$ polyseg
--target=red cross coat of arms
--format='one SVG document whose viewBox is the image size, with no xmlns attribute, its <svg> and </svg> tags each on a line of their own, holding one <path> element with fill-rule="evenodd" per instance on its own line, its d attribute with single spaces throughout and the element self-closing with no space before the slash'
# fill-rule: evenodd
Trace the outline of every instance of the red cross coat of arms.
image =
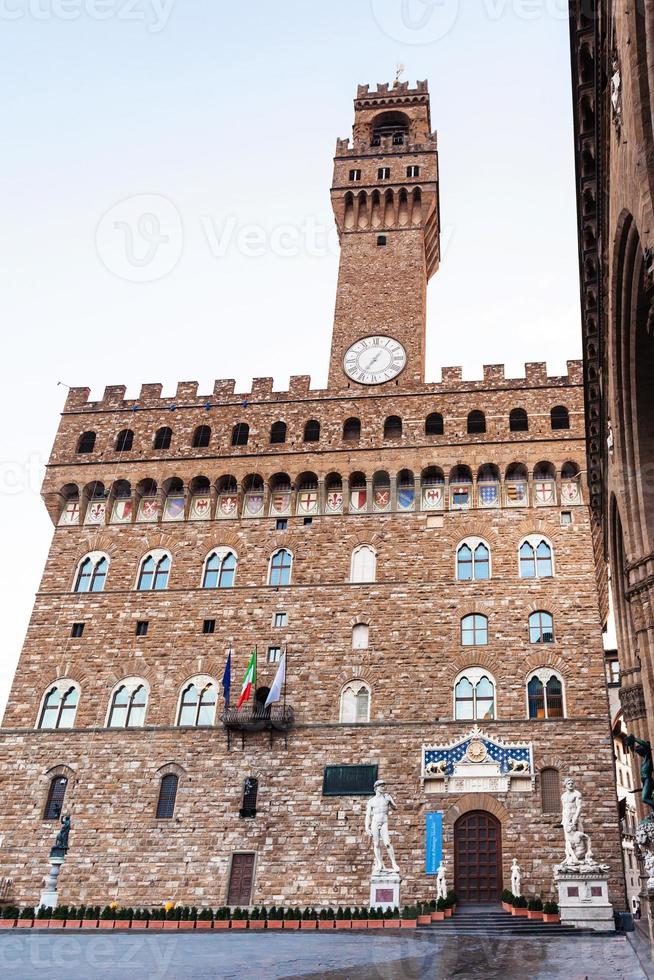
<svg viewBox="0 0 654 980">
<path fill-rule="evenodd" d="M 551 503 L 554 499 L 554 494 L 553 485 L 550 483 L 537 483 L 535 487 L 535 493 L 536 501 L 541 504 Z"/>
<path fill-rule="evenodd" d="M 61 515 L 60 524 L 69 524 L 67 525 L 77 524 L 79 519 L 79 504 L 76 500 L 71 502 L 67 503 Z"/>
<path fill-rule="evenodd" d="M 307 491 L 299 493 L 299 510 L 305 513 L 311 513 L 317 508 L 318 498 L 317 491 Z"/>
</svg>

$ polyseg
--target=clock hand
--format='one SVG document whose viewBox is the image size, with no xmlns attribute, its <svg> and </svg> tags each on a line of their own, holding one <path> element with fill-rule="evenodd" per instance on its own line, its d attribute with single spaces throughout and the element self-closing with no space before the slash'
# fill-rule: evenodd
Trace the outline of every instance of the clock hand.
<svg viewBox="0 0 654 980">
<path fill-rule="evenodd" d="M 365 370 L 370 371 L 379 358 L 381 353 L 381 352 L 378 351 L 375 355 L 373 359 Z"/>
</svg>

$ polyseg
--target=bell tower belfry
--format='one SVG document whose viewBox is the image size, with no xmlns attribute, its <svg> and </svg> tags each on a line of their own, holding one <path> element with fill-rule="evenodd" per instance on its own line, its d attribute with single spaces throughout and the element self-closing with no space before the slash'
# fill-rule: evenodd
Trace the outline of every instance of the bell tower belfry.
<svg viewBox="0 0 654 980">
<path fill-rule="evenodd" d="M 431 131 L 429 88 L 425 80 L 412 89 L 406 81 L 380 85 L 372 93 L 367 85 L 358 87 L 352 141 L 338 139 L 331 196 L 341 248 L 329 377 L 329 388 L 361 389 L 383 385 L 411 388 L 424 382 L 426 303 L 426 284 L 440 265 L 440 232 L 437 135 Z"/>
</svg>

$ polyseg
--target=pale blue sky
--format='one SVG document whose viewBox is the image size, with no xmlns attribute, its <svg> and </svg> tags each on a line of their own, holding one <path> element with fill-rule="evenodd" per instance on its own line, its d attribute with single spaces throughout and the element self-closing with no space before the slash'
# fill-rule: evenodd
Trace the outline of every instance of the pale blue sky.
<svg viewBox="0 0 654 980">
<path fill-rule="evenodd" d="M 215 378 L 234 377 L 243 391 L 253 376 L 274 376 L 277 388 L 285 388 L 289 374 L 311 374 L 317 387 L 326 379 L 338 255 L 321 245 L 334 226 L 328 199 L 335 139 L 350 135 L 356 83 L 391 81 L 398 61 L 406 65 L 406 79 L 430 79 L 433 127 L 439 131 L 444 255 L 441 269 L 429 288 L 428 379 L 438 380 L 440 366 L 462 364 L 469 376 L 480 376 L 482 363 L 506 362 L 509 375 L 519 375 L 524 361 L 547 360 L 553 373 L 564 372 L 566 359 L 580 356 L 568 35 L 562 0 L 377 0 L 223 4 L 209 0 L 39 0 L 0 0 L 0 82 L 4 94 L 0 146 L 0 269 L 0 315 L 6 332 L 1 394 L 4 423 L 0 457 L 2 558 L 0 577 L 4 640 L 0 662 L 0 706 L 16 660 L 53 529 L 38 496 L 41 464 L 47 457 L 65 393 L 57 380 L 101 391 L 104 384 L 126 383 L 131 396 L 143 381 L 162 381 L 169 392 L 177 380 L 197 380 L 209 392 Z M 142 249 L 128 282 L 109 232 L 118 220 L 131 221 L 140 195 L 162 213 L 161 233 L 171 232 L 171 271 L 152 282 Z M 263 236 L 262 254 L 248 254 L 247 225 Z M 314 249 L 306 223 L 323 230 Z M 281 245 L 293 244 L 292 255 L 278 254 Z"/>
</svg>

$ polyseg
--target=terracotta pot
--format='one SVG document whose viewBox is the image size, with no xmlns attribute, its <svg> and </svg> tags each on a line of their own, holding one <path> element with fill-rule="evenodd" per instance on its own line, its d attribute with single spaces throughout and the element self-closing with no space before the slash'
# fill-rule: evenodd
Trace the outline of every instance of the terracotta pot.
<svg viewBox="0 0 654 980">
<path fill-rule="evenodd" d="M 77 919 L 65 919 L 65 927 L 68 931 L 68 929 L 79 929 L 81 926 L 81 921 L 83 920 Z"/>
<path fill-rule="evenodd" d="M 383 921 L 384 925 L 384 929 L 396 929 L 400 928 L 400 919 L 384 919 Z"/>
<path fill-rule="evenodd" d="M 115 920 L 106 920 L 100 919 L 98 922 L 98 928 L 102 930 L 113 930 L 115 925 Z"/>
<path fill-rule="evenodd" d="M 283 926 L 284 930 L 299 930 L 301 926 L 301 920 L 289 919 L 285 919 Z"/>
<path fill-rule="evenodd" d="M 131 924 L 131 920 L 115 920 L 115 929 L 120 930 L 125 930 L 129 929 Z"/>
<path fill-rule="evenodd" d="M 15 927 L 16 919 L 0 918 L 0 929 L 6 929 Z"/>
<path fill-rule="evenodd" d="M 266 920 L 262 920 L 250 919 L 250 930 L 261 930 L 265 929 L 266 924 Z"/>
<path fill-rule="evenodd" d="M 354 930 L 366 930 L 368 927 L 368 921 L 363 919 L 353 919 L 351 927 Z"/>
<path fill-rule="evenodd" d="M 81 923 L 81 929 L 97 929 L 98 924 L 98 920 L 94 919 L 89 920 L 84 918 Z"/>
<path fill-rule="evenodd" d="M 560 923 L 560 914 L 553 914 L 543 913 L 543 922 L 551 924 L 556 924 Z"/>
<path fill-rule="evenodd" d="M 335 920 L 318 920 L 318 930 L 334 930 L 335 926 Z"/>
<path fill-rule="evenodd" d="M 368 919 L 367 922 L 368 929 L 383 929 L 383 919 Z"/>
<path fill-rule="evenodd" d="M 313 930 L 318 928 L 318 920 L 301 920 L 301 926 L 302 930 Z"/>
<path fill-rule="evenodd" d="M 148 930 L 163 930 L 165 923 L 165 921 L 160 919 L 150 919 L 148 926 Z"/>
<path fill-rule="evenodd" d="M 180 930 L 190 931 L 195 929 L 195 924 L 196 926 L 195 920 L 180 920 L 178 924 Z"/>
<path fill-rule="evenodd" d="M 213 928 L 215 929 L 224 930 L 229 929 L 231 924 L 231 920 L 227 919 L 215 919 L 213 922 Z"/>
<path fill-rule="evenodd" d="M 279 930 L 283 928 L 284 924 L 284 920 L 269 919 L 267 922 L 267 929 L 274 929 Z"/>
<path fill-rule="evenodd" d="M 400 919 L 401 928 L 410 929 L 417 928 L 417 919 Z"/>
<path fill-rule="evenodd" d="M 148 926 L 148 920 L 137 920 L 133 919 L 131 922 L 131 930 L 145 930 Z"/>
<path fill-rule="evenodd" d="M 419 926 L 426 926 L 431 924 L 431 913 L 427 914 L 422 914 L 417 916 L 417 922 Z"/>
<path fill-rule="evenodd" d="M 504 911 L 510 913 L 512 908 L 512 906 L 508 903 L 503 901 L 501 904 Z"/>
<path fill-rule="evenodd" d="M 239 929 L 243 930 L 247 928 L 248 924 L 248 920 L 239 920 L 231 919 L 231 929 Z"/>
<path fill-rule="evenodd" d="M 196 929 L 203 930 L 211 929 L 213 925 L 213 920 L 198 919 L 196 922 Z M 228 920 L 225 920 L 227 923 L 228 925 Z"/>
<path fill-rule="evenodd" d="M 444 914 L 446 918 L 451 918 L 453 915 L 453 909 L 451 908 L 447 908 L 444 910 Z"/>
<path fill-rule="evenodd" d="M 543 913 L 539 911 L 528 910 L 527 914 L 527 918 L 533 921 L 535 920 L 542 921 Z"/>
<path fill-rule="evenodd" d="M 34 919 L 23 919 L 19 918 L 16 922 L 17 928 L 32 928 L 34 924 Z"/>
<path fill-rule="evenodd" d="M 515 906 L 512 910 L 512 915 L 516 917 L 527 917 L 529 911 L 525 908 L 515 908 Z"/>
<path fill-rule="evenodd" d="M 347 919 L 342 920 L 336 920 L 335 927 L 337 930 L 341 930 L 345 929 L 350 931 L 352 927 L 352 921 Z"/>
<path fill-rule="evenodd" d="M 445 911 L 435 911 L 431 913 L 431 922 L 445 921 Z"/>
<path fill-rule="evenodd" d="M 179 920 L 163 920 L 163 930 L 177 930 L 179 927 Z"/>
</svg>

